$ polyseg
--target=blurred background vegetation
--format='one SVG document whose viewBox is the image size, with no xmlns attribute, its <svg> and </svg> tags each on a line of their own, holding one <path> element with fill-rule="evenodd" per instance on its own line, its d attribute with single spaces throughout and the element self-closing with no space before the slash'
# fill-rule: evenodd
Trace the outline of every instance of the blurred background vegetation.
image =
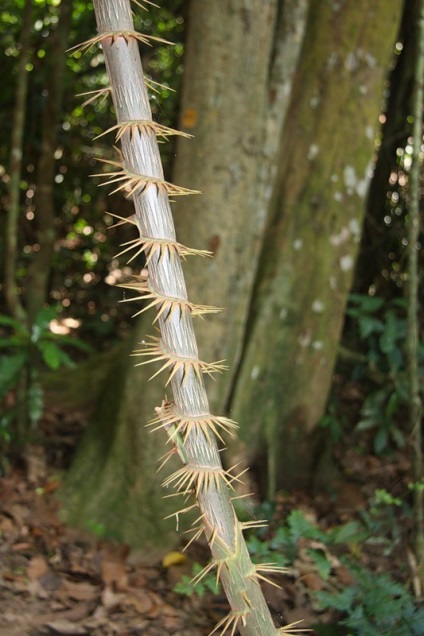
<svg viewBox="0 0 424 636">
<path fill-rule="evenodd" d="M 288 32 L 290 3 L 272 2 L 274 25 L 266 37 L 273 37 L 261 77 L 248 54 L 266 31 L 260 7 L 245 13 L 228 8 L 228 16 L 221 18 L 223 44 L 208 38 L 218 23 L 210 2 L 205 2 L 202 27 L 195 0 L 162 0 L 161 7 L 135 11 L 136 28 L 175 44 L 141 46 L 143 66 L 150 86 L 152 116 L 162 124 L 194 133 L 196 140 L 180 145 L 172 139 L 161 147 L 166 179 L 203 190 L 203 199 L 176 219 L 184 241 L 200 236 L 198 247 L 216 252 L 217 271 L 208 264 L 206 280 L 189 271 L 190 290 L 199 296 L 232 275 L 235 284 L 223 299 L 201 299 L 231 309 L 216 344 L 209 342 L 205 349 L 218 358 L 227 357 L 233 368 L 225 390 L 211 388 L 213 405 L 246 424 L 241 443 L 229 452 L 253 466 L 253 486 L 259 499 L 271 502 L 271 516 L 282 491 L 326 492 L 337 498 L 349 478 L 346 450 L 382 461 L 406 462 L 408 468 L 395 484 L 379 484 L 412 506 L 412 492 L 421 486 L 412 470 L 411 430 L 407 418 L 409 400 L 405 345 L 406 338 L 409 180 L 413 154 L 413 103 L 419 2 L 415 0 L 394 3 L 390 14 L 377 3 L 373 33 L 346 43 L 323 72 L 312 65 L 320 54 L 319 28 L 337 43 L 337 25 L 327 15 L 331 3 L 301 2 L 292 14 L 298 52 L 284 93 L 278 73 L 280 46 Z M 98 159 L 117 160 L 111 137 L 101 134 L 116 123 L 109 98 L 91 93 L 108 85 L 101 48 L 93 48 L 90 55 L 66 51 L 96 33 L 92 3 L 75 0 L 4 0 L 0 12 L 2 69 L 0 100 L 0 212 L 3 231 L 0 236 L 0 401 L 0 446 L 3 473 L 20 460 L 26 444 L 48 444 L 39 425 L 50 403 L 68 410 L 90 403 L 90 423 L 81 441 L 65 487 L 78 499 L 73 508 L 85 527 L 103 527 L 122 539 L 122 513 L 130 519 L 124 537 L 137 544 L 137 504 L 151 492 L 139 483 L 153 478 L 140 475 L 134 440 L 140 433 L 125 429 L 123 443 L 113 423 L 137 417 L 140 427 L 149 417 L 147 390 L 143 388 L 142 407 L 126 387 L 127 350 L 146 329 L 129 322 L 134 310 L 118 285 L 143 265 L 116 256 L 133 237 L 129 225 L 115 226 L 110 212 L 125 217 L 132 215 L 131 202 L 99 185 L 99 179 L 87 176 L 103 171 Z M 199 215 L 219 217 L 222 203 L 214 189 L 221 179 L 227 200 L 241 189 L 233 207 L 239 211 L 240 227 L 201 229 Z M 250 135 L 236 123 L 238 98 L 246 110 L 261 90 L 266 97 L 271 133 L 261 135 L 265 112 L 252 105 Z M 338 109 L 325 111 L 329 127 L 301 119 L 301 103 L 314 111 L 313 99 L 321 99 L 325 109 L 324 93 Z M 294 371 L 298 358 L 285 342 L 291 340 L 313 356 L 304 363 L 310 373 L 323 363 L 322 384 Z M 317 242 L 321 234 L 336 249 L 351 241 L 353 249 L 325 265 L 322 280 L 315 277 L 329 250 Z M 219 136 L 229 122 L 235 135 L 227 142 L 255 165 L 233 164 L 231 152 L 219 147 Z M 282 476 L 284 445 L 300 449 L 292 461 L 299 466 L 307 455 L 301 476 Z M 152 503 L 150 541 L 159 533 L 166 544 L 176 539 Z M 129 416 L 105 394 L 111 367 L 120 376 L 114 387 L 136 415 Z M 252 84 L 220 81 L 245 55 Z M 347 82 L 358 89 L 347 102 L 337 102 L 333 88 L 349 70 Z M 284 410 L 281 403 L 295 392 L 284 378 L 296 380 L 303 402 Z M 132 513 L 114 508 L 127 484 L 131 484 Z M 231 35 L 238 19 L 247 50 L 231 50 Z M 312 307 L 308 325 L 288 333 L 284 320 L 294 323 Z M 374 91 L 372 108 L 359 106 L 360 87 Z M 79 489 L 89 472 L 104 494 Z M 360 126 L 365 127 L 368 146 L 351 151 Z M 223 173 L 206 168 L 216 146 Z M 424 353 L 420 331 L 418 356 L 420 391 L 422 387 Z M 422 234 L 417 240 L 419 280 L 423 281 Z M 124 481 L 111 487 L 111 478 L 125 462 Z M 264 349 L 262 330 L 272 351 L 264 361 L 254 346 Z M 366 63 L 377 79 L 354 75 Z M 361 34 L 353 11 L 343 19 Z M 304 180 L 297 182 L 299 164 L 310 166 Z M 214 68 L 217 52 L 222 51 L 222 69 Z M 339 289 L 332 302 L 322 289 Z M 419 323 L 422 327 L 422 289 L 420 285 Z M 243 317 L 237 315 L 239 298 L 243 298 Z M 103 453 L 102 465 L 96 470 L 96 454 Z M 208 117 L 195 123 L 209 103 Z M 249 193 L 254 173 L 258 189 Z M 240 254 L 239 260 L 230 260 L 229 252 Z M 201 84 L 196 72 L 210 79 Z M 298 213 L 299 226 L 289 225 Z M 296 268 L 304 284 L 291 274 Z M 337 55 L 347 57 L 339 68 Z M 243 280 L 251 262 L 250 279 Z M 376 50 L 388 51 L 379 59 Z M 17 215 L 10 211 L 17 200 Z M 259 379 L 253 390 L 248 382 Z"/>
</svg>

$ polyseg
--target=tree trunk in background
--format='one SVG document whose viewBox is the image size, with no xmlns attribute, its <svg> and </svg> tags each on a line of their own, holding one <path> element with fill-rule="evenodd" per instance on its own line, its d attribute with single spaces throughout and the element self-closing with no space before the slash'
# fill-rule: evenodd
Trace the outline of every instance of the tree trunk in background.
<svg viewBox="0 0 424 636">
<path fill-rule="evenodd" d="M 175 531 L 175 519 L 164 519 L 168 515 L 176 510 L 174 497 L 163 499 L 165 492 L 161 486 L 162 476 L 157 474 L 159 457 L 164 453 L 166 434 L 150 434 L 144 425 L 155 416 L 154 407 L 161 404 L 164 394 L 160 381 L 148 383 L 151 373 L 145 367 L 135 368 L 130 354 L 148 334 L 152 334 L 151 319 L 138 322 L 137 327 L 110 372 L 92 418 L 80 444 L 76 458 L 66 478 L 61 496 L 65 518 L 69 523 L 91 530 L 104 527 L 108 535 L 137 547 L 141 547 L 153 562 L 157 560 L 159 555 L 179 540 Z"/>
<path fill-rule="evenodd" d="M 53 39 L 52 46 L 48 53 L 50 58 L 50 71 L 44 109 L 41 123 L 42 131 L 41 152 L 37 168 L 37 178 L 35 198 L 36 208 L 35 214 L 38 248 L 28 269 L 25 294 L 29 318 L 31 322 L 47 300 L 48 284 L 56 234 L 55 223 L 56 212 L 54 199 L 55 171 L 56 162 L 55 153 L 57 146 L 58 130 L 61 114 L 62 91 L 64 74 L 66 65 L 66 50 L 69 45 L 68 38 L 72 13 L 72 0 L 63 0 L 60 7 L 58 24 Z"/>
<path fill-rule="evenodd" d="M 404 46 L 396 56 L 396 63 L 389 76 L 389 93 L 384 111 L 385 121 L 381 128 L 381 142 L 378 148 L 378 155 L 366 205 L 366 213 L 355 275 L 355 292 L 367 294 L 371 285 L 376 285 L 376 294 L 383 294 L 381 271 L 390 270 L 392 264 L 387 255 L 392 251 L 398 251 L 396 232 L 388 230 L 383 217 L 388 213 L 387 198 L 381 194 L 387 191 L 391 172 L 397 170 L 398 166 L 397 148 L 406 146 L 406 140 L 411 134 L 411 126 L 406 120 L 411 111 L 415 54 L 417 4 L 416 0 L 410 0 L 404 4 L 403 16 L 397 40 Z M 392 233 L 394 245 L 389 242 Z"/>
<path fill-rule="evenodd" d="M 253 457 L 264 437 L 268 448 L 270 496 L 279 488 L 304 488 L 310 485 L 315 461 L 313 435 L 326 403 L 359 241 L 368 180 L 371 175 L 375 133 L 381 106 L 384 82 L 403 3 L 361 0 L 354 3 L 337 3 L 320 0 L 312 0 L 302 54 L 282 141 L 277 187 L 273 201 L 273 216 L 264 245 L 246 338 L 246 347 L 231 404 L 231 416 L 241 423 L 240 436 L 249 442 Z"/>
<path fill-rule="evenodd" d="M 215 259 L 184 264 L 188 275 L 188 291 L 192 300 L 225 307 L 225 311 L 211 320 L 195 321 L 202 360 L 228 358 L 234 373 L 241 348 L 252 283 L 266 219 L 275 159 L 279 148 L 279 135 L 288 103 L 290 83 L 302 40 L 306 1 L 285 3 L 285 10 L 278 11 L 275 0 L 256 0 L 248 10 L 242 0 L 222 3 L 208 1 L 192 4 L 186 53 L 181 129 L 195 134 L 195 139 L 178 144 L 174 182 L 204 191 L 201 197 L 187 197 L 175 213 L 178 240 L 190 246 L 215 251 Z M 95 413 L 79 447 L 76 460 L 67 477 L 62 499 L 66 504 L 69 520 L 83 525 L 105 524 L 108 530 L 133 545 L 169 545 L 174 538 L 175 521 L 162 519 L 175 509 L 175 503 L 165 498 L 156 474 L 157 459 L 161 453 L 160 435 L 150 436 L 144 425 L 154 416 L 154 407 L 160 405 L 164 393 L 159 381 L 148 382 L 150 373 L 143 368 L 133 369 L 128 350 L 124 352 L 119 373 L 121 384 L 115 388 L 112 378 L 105 392 L 114 396 L 114 402 L 108 406 L 106 415 L 100 410 Z M 216 383 L 208 382 L 208 389 L 213 389 L 212 412 L 221 412 L 231 379 L 226 372 Z M 153 331 L 149 317 L 137 323 L 133 343 L 138 343 Z M 143 526 L 136 523 L 140 510 L 146 511 L 147 519 Z M 269 77 L 271 59 L 274 69 Z"/>
<path fill-rule="evenodd" d="M 323 413 L 359 238 L 367 182 L 386 69 L 401 8 L 400 0 L 383 7 L 382 1 L 347 3 L 337 10 L 327 1 L 230 0 L 191 2 L 180 128 L 195 135 L 193 141 L 178 140 L 174 183 L 202 190 L 202 196 L 187 198 L 176 207 L 177 240 L 192 247 L 214 251 L 215 259 L 186 263 L 188 293 L 192 300 L 226 308 L 217 318 L 196 322 L 202 360 L 227 359 L 231 370 L 211 385 L 211 412 L 221 413 L 224 404 L 241 426 L 241 434 L 254 461 L 261 440 L 275 450 L 270 461 L 292 459 L 293 480 L 278 474 L 278 484 L 305 485 L 307 472 L 299 477 L 299 462 L 310 465 L 305 439 Z M 148 383 L 145 371 L 134 369 L 125 352 L 119 372 L 120 386 L 106 389 L 113 398 L 106 412 L 97 412 L 82 441 L 75 463 L 68 476 L 65 493 L 70 518 L 84 526 L 102 523 L 118 537 L 136 545 L 172 540 L 172 530 L 162 518 L 166 513 L 153 463 L 160 449 L 144 427 L 164 395 L 157 382 Z M 150 322 L 138 322 L 133 342 L 140 342 L 151 331 Z M 147 517 L 145 535 L 136 522 L 141 509 Z M 309 9 L 308 32 L 303 37 Z M 289 454 L 281 443 L 287 439 Z M 276 470 L 271 477 L 277 484 Z"/>
<path fill-rule="evenodd" d="M 28 73 L 26 68 L 30 55 L 30 40 L 32 24 L 32 0 L 26 0 L 24 7 L 22 19 L 22 30 L 20 40 L 20 52 L 17 75 L 16 98 L 12 131 L 8 212 L 5 242 L 5 259 L 4 268 L 5 276 L 4 285 L 5 297 L 8 309 L 13 317 L 23 322 L 26 318 L 26 314 L 20 299 L 16 279 L 18 236 L 20 205 L 20 187 L 22 164 L 22 148 L 25 124 L 26 103 L 28 84 Z"/>
<path fill-rule="evenodd" d="M 222 313 L 196 326 L 203 359 L 227 359 L 229 371 L 216 379 L 207 389 L 214 412 L 221 411 L 226 403 L 243 346 L 243 338 L 253 282 L 267 217 L 282 126 L 289 101 L 292 77 L 296 67 L 305 25 L 307 2 L 257 0 L 247 3 L 242 0 L 228 0 L 218 3 L 213 0 L 192 3 L 186 47 L 180 129 L 195 135 L 193 140 L 178 139 L 174 182 L 201 190 L 203 194 L 178 203 L 175 216 L 179 240 L 185 244 L 212 251 L 215 257 L 200 265 L 190 260 L 185 268 L 188 290 L 197 291 L 207 303 L 224 308 Z"/>
</svg>

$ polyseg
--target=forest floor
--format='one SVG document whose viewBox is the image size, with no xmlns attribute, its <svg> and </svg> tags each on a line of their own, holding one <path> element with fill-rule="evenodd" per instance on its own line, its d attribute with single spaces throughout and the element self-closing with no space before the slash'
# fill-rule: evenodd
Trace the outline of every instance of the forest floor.
<svg viewBox="0 0 424 636">
<path fill-rule="evenodd" d="M 143 564 L 143 554 L 131 554 L 127 546 L 117 544 L 66 526 L 61 519 L 54 493 L 60 484 L 60 469 L 68 464 L 81 426 L 81 413 L 65 414 L 56 409 L 48 409 L 41 427 L 44 442 L 29 448 L 20 464 L 0 479 L 0 636 L 33 636 L 71 634 L 97 636 L 206 636 L 229 610 L 222 592 L 216 595 L 208 591 L 200 598 L 196 595 L 183 596 L 172 591 L 182 575 L 191 575 L 193 562 L 207 563 L 207 549 L 200 543 L 189 548 L 186 562 L 178 565 L 171 556 L 168 568 L 159 563 L 152 567 Z M 383 488 L 394 494 L 405 489 L 410 476 L 410 465 L 405 453 L 394 453 L 383 458 L 355 450 L 350 437 L 336 445 L 336 460 L 345 478 L 335 497 L 324 493 L 312 496 L 301 492 L 279 497 L 272 526 L 282 525 L 291 509 L 301 510 L 305 518 L 325 529 L 356 520 L 367 507 L 376 489 Z M 281 588 L 265 583 L 264 590 L 276 623 L 302 621 L 302 628 L 316 625 L 329 626 L 312 630 L 311 634 L 342 634 L 336 627 L 338 615 L 333 609 L 321 610 L 314 598 L 315 592 L 341 589 L 353 583 L 352 576 L 337 553 L 318 541 L 299 539 L 297 546 L 297 556 L 287 576 L 273 578 Z M 387 527 L 375 526 L 383 542 L 349 545 L 350 553 L 373 572 L 402 573 L 401 580 L 413 588 L 413 555 L 408 540 L 412 527 L 411 519 L 405 518 L 399 535 L 397 521 L 383 520 Z M 325 574 L 311 557 L 311 549 L 323 552 L 332 567 Z M 391 550 L 381 549 L 389 542 Z"/>
</svg>

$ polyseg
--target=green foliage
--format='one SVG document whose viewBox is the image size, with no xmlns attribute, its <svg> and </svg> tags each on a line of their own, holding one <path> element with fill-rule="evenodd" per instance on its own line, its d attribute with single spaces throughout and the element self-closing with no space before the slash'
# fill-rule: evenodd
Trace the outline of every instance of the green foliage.
<svg viewBox="0 0 424 636">
<path fill-rule="evenodd" d="M 195 595 L 201 598 L 208 591 L 215 595 L 219 593 L 220 589 L 220 584 L 216 576 L 212 573 L 208 574 L 200 579 L 201 580 L 193 583 L 193 579 L 201 573 L 203 568 L 199 563 L 193 563 L 192 576 L 183 575 L 181 579 L 174 588 L 174 592 L 186 596 L 190 596 Z"/>
<path fill-rule="evenodd" d="M 354 584 L 339 591 L 322 591 L 314 593 L 322 609 L 333 609 L 342 614 L 339 625 L 346 626 L 348 636 L 413 636 L 424 633 L 424 608 L 420 608 L 405 587 L 385 574 L 377 574 L 358 564 L 351 554 L 359 552 L 352 546 L 366 544 L 381 545 L 386 556 L 393 548 L 399 527 L 393 515 L 394 510 L 404 506 L 401 500 L 382 489 L 375 491 L 369 511 L 363 512 L 362 521 L 353 520 L 325 531 L 309 521 L 300 510 L 294 510 L 288 515 L 286 524 L 276 530 L 272 537 L 260 538 L 260 530 L 249 537 L 247 544 L 253 558 L 258 562 L 273 562 L 290 567 L 300 555 L 299 550 L 310 542 L 311 546 L 305 552 L 312 562 L 314 569 L 323 581 L 329 581 L 332 569 L 332 551 L 340 557 L 340 551 L 344 544 L 352 549 L 342 559 L 354 579 Z M 390 539 L 385 538 L 390 528 Z"/>
<path fill-rule="evenodd" d="M 282 566 L 292 565 L 298 556 L 299 542 L 306 540 L 320 543 L 324 546 L 351 543 L 360 543 L 369 537 L 370 532 L 360 522 L 350 521 L 325 532 L 308 520 L 300 510 L 294 510 L 288 515 L 286 525 L 277 528 L 272 537 L 268 539 L 261 538 L 258 533 L 251 535 L 247 541 L 247 545 L 254 561 L 258 563 L 265 562 L 273 562 Z M 331 566 L 324 551 L 318 548 L 309 550 L 309 554 L 314 561 L 318 571 L 323 578 L 327 579 Z"/>
<path fill-rule="evenodd" d="M 346 313 L 350 320 L 349 338 L 360 345 L 364 353 L 363 360 L 356 365 L 353 371 L 353 378 L 360 381 L 369 378 L 378 386 L 368 393 L 361 410 L 361 418 L 356 427 L 359 431 L 374 430 L 373 446 L 375 454 L 380 454 L 394 445 L 399 448 L 405 447 L 406 436 L 399 423 L 399 417 L 408 400 L 404 345 L 406 333 L 405 303 L 404 299 L 394 299 L 387 303 L 381 298 L 358 294 L 351 294 L 350 303 Z M 424 352 L 421 348 L 421 359 Z"/>
<path fill-rule="evenodd" d="M 374 574 L 365 568 L 351 565 L 349 569 L 354 577 L 355 583 L 339 592 L 331 593 L 322 591 L 315 593 L 323 609 L 331 608 L 343 613 L 347 617 L 340 619 L 340 624 L 346 626 L 352 636 L 375 636 L 379 634 L 383 636 L 418 636 L 424 633 L 424 608 L 417 607 L 412 596 L 403 585 L 395 581 L 385 574 Z"/>
<path fill-rule="evenodd" d="M 8 316 L 0 316 L 0 403 L 4 401 L 8 393 L 18 387 L 22 378 L 26 378 L 25 385 L 25 396 L 19 396 L 13 406 L 2 408 L 3 412 L 0 418 L 0 435 L 4 442 L 11 442 L 11 424 L 16 418 L 17 411 L 19 407 L 17 400 L 23 398 L 26 402 L 25 408 L 30 424 L 34 428 L 41 417 L 44 405 L 44 399 L 40 379 L 40 372 L 44 369 L 56 370 L 62 366 L 70 367 L 75 365 L 64 347 L 72 346 L 85 353 L 90 352 L 91 348 L 79 339 L 53 333 L 50 328 L 51 321 L 58 316 L 54 308 L 50 307 L 43 310 L 37 315 L 31 328 Z"/>
<path fill-rule="evenodd" d="M 126 258 L 116 259 L 113 245 L 132 239 L 131 229 L 119 228 L 110 232 L 117 235 L 114 241 L 106 241 L 106 229 L 111 226 L 111 218 L 105 215 L 105 209 L 126 216 L 130 205 L 118 195 L 108 197 L 95 180 L 86 181 L 87 165 L 93 173 L 100 172 L 97 158 L 118 159 L 113 150 L 113 133 L 94 141 L 96 136 L 110 128 L 114 120 L 111 100 L 107 98 L 82 106 L 88 97 L 76 96 L 106 86 L 108 82 L 101 47 L 93 48 L 89 54 L 67 55 L 63 87 L 63 104 L 61 121 L 51 123 L 58 128 L 58 145 L 55 155 L 57 161 L 53 184 L 57 237 L 51 268 L 49 297 L 60 305 L 66 315 L 81 320 L 80 335 L 100 348 L 108 346 L 108 341 L 129 330 L 130 304 L 117 302 L 124 296 L 114 283 L 133 272 L 126 264 Z M 55 63 L 54 41 L 60 13 L 60 0 L 38 0 L 33 3 L 30 62 L 27 69 L 29 86 L 21 181 L 21 217 L 16 276 L 18 286 L 25 291 L 28 268 L 38 244 L 35 209 L 37 205 L 37 170 L 42 142 L 42 113 L 49 108 L 49 81 L 52 67 Z M 166 0 L 161 7 L 149 6 L 149 12 L 137 11 L 137 28 L 144 33 L 173 41 L 174 47 L 153 42 L 151 47 L 141 45 L 143 65 L 152 80 L 165 84 L 152 93 L 152 109 L 155 118 L 160 118 L 163 125 L 177 126 L 178 101 L 183 69 L 183 46 L 185 29 L 183 0 Z M 0 133 L 0 213 L 7 214 L 9 158 L 19 54 L 19 41 L 22 24 L 23 1 L 4 0 L 0 12 L 0 47 L 2 55 L 2 80 L 0 95 L 0 107 L 3 117 Z M 74 0 L 69 47 L 89 39 L 96 30 L 92 2 Z M 169 178 L 175 153 L 173 143 L 160 145 L 166 156 L 166 173 Z M 0 299 L 0 314 L 6 312 L 6 305 Z M 0 236 L 0 252 L 4 253 L 4 237 Z"/>
</svg>

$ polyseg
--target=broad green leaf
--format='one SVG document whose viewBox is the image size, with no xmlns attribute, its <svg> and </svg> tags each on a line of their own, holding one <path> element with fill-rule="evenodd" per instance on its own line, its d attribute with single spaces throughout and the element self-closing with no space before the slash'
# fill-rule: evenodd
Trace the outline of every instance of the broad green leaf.
<svg viewBox="0 0 424 636">
<path fill-rule="evenodd" d="M 360 294 L 351 294 L 349 297 L 350 302 L 352 302 L 358 306 L 364 313 L 371 313 L 376 311 L 382 307 L 385 302 L 383 298 Z"/>
<path fill-rule="evenodd" d="M 369 337 L 372 333 L 382 333 L 384 330 L 384 323 L 380 320 L 376 318 L 368 316 L 364 316 L 359 318 L 358 322 L 359 334 L 361 339 L 365 339 Z"/>
<path fill-rule="evenodd" d="M 63 359 L 61 350 L 55 343 L 47 341 L 41 341 L 38 343 L 38 347 L 42 355 L 42 358 L 45 364 L 51 369 L 55 369 L 59 368 L 61 364 Z"/>
<path fill-rule="evenodd" d="M 396 317 L 393 311 L 388 311 L 385 315 L 385 322 L 384 331 L 381 336 L 379 340 L 379 344 L 380 348 L 383 353 L 387 354 L 394 349 L 397 345 L 397 340 L 401 337 L 400 328 L 400 321 Z"/>
<path fill-rule="evenodd" d="M 384 427 L 380 427 L 375 436 L 374 441 L 374 450 L 377 455 L 381 454 L 383 450 L 387 447 L 388 441 L 388 430 Z"/>
<path fill-rule="evenodd" d="M 23 351 L 12 356 L 4 356 L 0 357 L 0 398 L 4 397 L 17 381 L 20 370 L 24 367 L 28 360 L 27 356 Z"/>
<path fill-rule="evenodd" d="M 395 442 L 399 449 L 400 448 L 404 448 L 406 443 L 406 440 L 404 435 L 400 428 L 393 426 L 390 431 L 390 434 L 392 438 Z"/>
<path fill-rule="evenodd" d="M 368 535 L 368 534 L 360 523 L 356 521 L 350 521 L 336 528 L 331 529 L 330 533 L 331 541 L 335 543 L 358 543 L 364 541 Z"/>
<path fill-rule="evenodd" d="M 362 431 L 370 430 L 376 426 L 378 422 L 376 420 L 372 419 L 365 419 L 361 421 L 355 426 L 355 430 Z"/>
<path fill-rule="evenodd" d="M 387 402 L 385 409 L 385 416 L 388 420 L 392 419 L 396 411 L 398 410 L 400 401 L 399 396 L 395 390 L 390 396 Z"/>
<path fill-rule="evenodd" d="M 4 349 L 17 347 L 26 348 L 29 344 L 29 340 L 25 334 L 20 335 L 14 335 L 7 338 L 0 338 L 0 348 Z"/>
<path fill-rule="evenodd" d="M 20 332 L 24 332 L 28 333 L 28 331 L 24 325 L 19 321 L 9 316 L 4 315 L 0 315 L 0 325 L 12 327 L 17 331 Z"/>
<path fill-rule="evenodd" d="M 53 332 L 49 332 L 44 335 L 45 338 L 56 342 L 60 345 L 69 345 L 88 353 L 91 353 L 95 350 L 92 346 L 80 339 L 75 337 L 57 334 L 51 333 Z"/>
</svg>

